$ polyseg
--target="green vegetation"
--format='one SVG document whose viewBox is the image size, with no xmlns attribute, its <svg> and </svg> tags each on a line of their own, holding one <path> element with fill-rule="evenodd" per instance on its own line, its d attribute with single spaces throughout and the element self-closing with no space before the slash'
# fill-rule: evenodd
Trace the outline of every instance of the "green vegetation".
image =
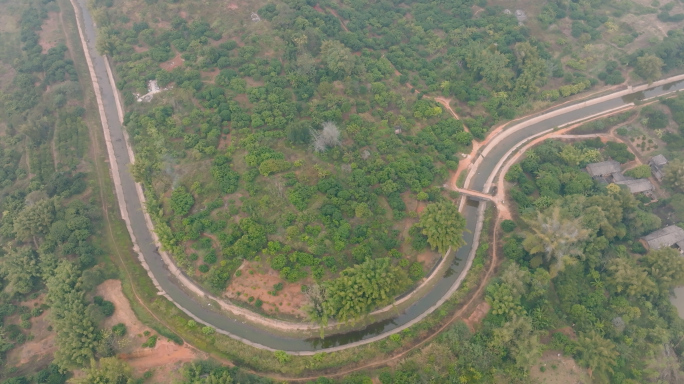
<svg viewBox="0 0 684 384">
<path fill-rule="evenodd" d="M 111 302 L 92 296 L 93 289 L 105 279 L 113 275 L 105 251 L 100 195 L 93 166 L 95 160 L 86 155 L 91 143 L 88 126 L 94 115 L 85 108 L 89 103 L 82 97 L 87 85 L 79 83 L 76 67 L 82 66 L 71 59 L 82 51 L 70 51 L 60 29 L 46 32 L 59 34 L 46 36 L 57 44 L 43 50 L 45 36 L 38 37 L 49 12 L 53 15 L 61 9 L 54 1 L 22 1 L 3 4 L 2 42 L 0 52 L 0 128 L 3 138 L 0 147 L 0 237 L 3 245 L 0 256 L 0 380 L 6 384 L 65 383 L 72 369 L 88 366 L 95 359 L 114 355 L 112 332 L 100 328 L 99 320 L 115 311 Z M 54 356 L 41 353 L 30 363 L 16 368 L 17 360 L 6 361 L 7 352 L 26 353 L 20 350 L 25 342 L 45 343 L 46 338 L 52 338 L 57 348 L 53 362 L 46 366 Z M 50 325 L 46 328 L 33 318 L 44 313 Z M 73 17 L 67 13 L 58 23 L 73 23 Z M 10 28 L 16 22 L 17 29 Z"/>
<path fill-rule="evenodd" d="M 440 202 L 442 203 L 428 204 L 417 225 L 421 229 L 421 233 L 427 237 L 427 242 L 440 253 L 444 253 L 451 247 L 457 249 L 465 244 L 462 237 L 463 232 L 466 227 L 465 219 L 460 213 L 457 206 L 450 202 Z"/>
<path fill-rule="evenodd" d="M 403 258 L 410 261 L 405 271 L 417 278 L 424 268 L 414 263 L 424 234 L 414 232 L 405 239 L 399 223 L 413 212 L 406 207 L 422 199 L 435 204 L 442 198 L 437 188 L 458 164 L 457 153 L 467 149 L 473 137 L 483 138 L 490 126 L 500 119 L 513 117 L 515 109 L 535 97 L 547 78 L 545 60 L 550 56 L 543 44 L 528 38 L 515 19 L 491 8 L 477 21 L 467 3 L 427 11 L 421 3 L 406 3 L 406 11 L 364 2 L 348 8 L 326 3 L 345 20 L 344 29 L 333 14 L 317 12 L 310 4 L 267 4 L 259 10 L 265 26 L 259 33 L 249 32 L 244 36 L 199 16 L 178 17 L 169 7 L 157 15 L 170 23 L 162 28 L 138 14 L 122 14 L 120 8 L 96 2 L 93 13 L 102 31 L 98 47 L 114 59 L 119 87 L 127 103 L 126 125 L 137 152 L 133 173 L 146 187 L 150 209 L 162 242 L 180 266 L 214 292 L 223 291 L 244 259 L 276 269 L 284 281 L 298 282 L 311 277 L 320 284 L 337 279 L 342 271 L 371 259 L 387 258 L 396 268 Z M 468 133 L 461 122 L 444 115 L 441 107 L 421 94 L 410 94 L 402 84 L 409 81 L 413 87 L 475 105 L 482 102 L 486 110 L 467 114 Z M 173 86 L 149 105 L 134 103 L 133 92 L 146 93 L 145 81 L 155 78 L 162 87 Z M 454 238 L 428 241 L 440 251 L 460 243 Z M 178 61 L 178 54 L 185 61 L 170 71 L 158 68 L 160 62 Z M 592 82 L 579 76 L 570 85 L 584 88 Z M 188 245 L 197 251 L 199 263 L 185 253 Z M 432 29 L 453 30 L 452 35 L 441 37 Z M 407 11 L 419 16 L 415 21 L 405 18 Z M 133 29 L 123 28 L 124 20 L 133 21 Z M 369 14 L 377 15 L 381 23 L 370 22 Z M 401 247 L 407 241 L 418 247 Z"/>
<path fill-rule="evenodd" d="M 643 164 L 638 166 L 637 166 L 624 172 L 625 175 L 628 176 L 635 178 L 649 178 L 651 175 L 651 170 L 650 166 Z"/>
<path fill-rule="evenodd" d="M 210 0 L 187 7 L 187 2 L 99 0 L 91 3 L 100 30 L 99 48 L 113 57 L 118 86 L 127 104 L 126 124 L 136 149 L 135 177 L 144 183 L 159 236 L 181 267 L 216 293 L 223 291 L 244 259 L 279 272 L 283 282 L 306 282 L 312 318 L 357 319 L 409 288 L 425 272 L 416 255 L 429 246 L 441 251 L 460 244 L 462 220 L 439 189 L 473 139 L 482 139 L 492 125 L 515 114 L 584 91 L 598 84 L 622 84 L 630 67 L 647 82 L 680 66 L 684 33 L 675 29 L 665 38 L 636 51 L 630 45 L 641 33 L 618 19 L 625 14 L 649 14 L 671 24 L 682 17 L 671 5 L 659 9 L 631 3 L 547 2 L 522 25 L 500 7 L 484 2 L 337 3 L 256 2 L 261 23 L 224 18 L 226 3 Z M 521 219 L 501 224 L 508 235 L 503 250 L 511 260 L 486 292 L 493 309 L 475 335 L 460 323 L 393 370 L 378 372 L 380 382 L 522 382 L 542 349 L 540 333 L 576 322 L 577 339 L 554 334 L 551 344 L 592 369 L 597 380 L 645 382 L 655 374 L 650 358 L 679 352 L 679 321 L 666 304 L 667 291 L 682 280 L 679 259 L 668 253 L 645 253 L 635 239 L 662 224 L 652 212 L 667 206 L 684 213 L 682 194 L 646 207 L 620 189 L 599 187 L 579 169 L 588 162 L 611 158 L 624 163 L 634 158 L 623 144 L 589 141 L 573 145 L 549 144 L 537 148 L 507 174 Z M 108 255 L 124 270 L 124 289 L 137 315 L 160 335 L 181 343 L 181 336 L 199 347 L 258 369 L 297 373 L 375 357 L 409 345 L 445 317 L 457 298 L 424 322 L 389 339 L 345 353 L 298 358 L 248 349 L 207 327 L 190 326 L 187 317 L 158 295 L 134 257 L 107 248 L 99 207 L 104 202 L 115 215 L 113 201 L 102 201 L 84 157 L 88 150 L 87 111 L 67 44 L 58 44 L 44 53 L 36 32 L 55 3 L 47 1 L 21 1 L 22 20 L 16 33 L 2 31 L 0 62 L 15 69 L 1 80 L 0 235 L 5 246 L 0 256 L 0 355 L 30 338 L 32 311 L 22 309 L 23 300 L 45 293 L 59 349 L 58 368 L 87 367 L 85 382 L 132 381 L 129 369 L 110 355 L 107 343 L 126 334 L 125 326 L 100 331 L 97 321 L 115 310 L 111 302 L 92 296 L 93 287 L 110 274 Z M 236 371 L 201 363 L 183 368 L 183 382 L 263 382 Z M 666 188 L 682 193 L 684 171 L 675 154 L 684 147 L 682 134 L 667 128 L 662 134 L 671 163 L 666 172 Z M 144 93 L 151 78 L 169 89 L 147 104 L 136 104 L 133 92 Z M 649 129 L 666 129 L 670 119 L 662 111 L 642 109 L 642 117 Z M 63 382 L 66 378 L 53 367 L 16 382 Z M 470 129 L 443 113 L 433 96 L 445 96 Z M 627 120 L 631 113 L 585 125 L 588 131 L 601 131 Z M 684 126 L 680 97 L 665 101 L 676 124 Z M 471 280 L 481 271 L 489 245 L 485 241 L 478 250 Z M 118 246 L 129 242 L 121 223 L 108 223 Z M 570 28 L 568 37 L 554 29 L 537 33 L 558 22 Z M 625 50 L 618 52 L 605 43 L 606 53 L 596 54 L 595 46 L 607 41 Z M 361 373 L 344 379 L 348 383 L 366 380 Z M 418 201 L 428 203 L 424 212 L 416 215 Z M 645 168 L 634 168 L 633 174 L 645 175 Z M 154 346 L 156 334 L 144 344 Z M 435 231 L 446 224 L 449 232 Z"/>
<path fill-rule="evenodd" d="M 535 329 L 551 330 L 572 322 L 579 337 L 575 341 L 567 338 L 553 346 L 575 357 L 580 364 L 592 369 L 595 380 L 610 382 L 648 381 L 658 373 L 647 368 L 654 360 L 654 352 L 673 347 L 680 336 L 681 320 L 669 302 L 669 292 L 672 287 L 684 283 L 684 262 L 673 248 L 653 251 L 643 256 L 635 252 L 638 237 L 660 227 L 661 219 L 650 211 L 653 207 L 645 206 L 625 190 L 592 183 L 582 190 L 569 189 L 561 183 L 552 195 L 539 181 L 543 179 L 543 173 L 557 168 L 559 180 L 569 180 L 580 168 L 566 166 L 561 156 L 553 153 L 552 148 L 565 149 L 569 144 L 546 142 L 532 150 L 521 163 L 525 172 L 518 176 L 518 184 L 511 193 L 518 193 L 533 175 L 529 196 L 541 195 L 528 203 L 522 198 L 516 199 L 522 218 L 520 231 L 505 238 L 504 253 L 511 261 L 509 268 L 520 278 L 506 279 L 507 271 L 502 272 L 501 283 L 492 285 L 488 294 L 494 309 L 491 316 L 504 325 L 523 315 Z M 554 287 L 519 295 L 521 282 L 527 282 L 536 274 L 550 272 Z M 625 343 L 626 337 L 641 332 L 661 332 L 663 338 Z M 572 145 L 580 148 L 597 144 L 589 140 Z M 658 322 L 643 321 L 649 309 Z M 604 155 L 616 153 L 607 145 L 602 150 Z M 529 166 L 535 163 L 544 164 L 536 169 Z M 543 162 L 536 160 L 543 156 Z"/>
</svg>

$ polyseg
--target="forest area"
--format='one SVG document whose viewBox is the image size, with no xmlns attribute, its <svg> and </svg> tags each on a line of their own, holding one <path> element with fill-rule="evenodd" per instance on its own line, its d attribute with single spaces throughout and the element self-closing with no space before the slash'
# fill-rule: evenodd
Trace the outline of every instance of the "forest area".
<svg viewBox="0 0 684 384">
<path fill-rule="evenodd" d="M 355 2 L 351 4 L 301 2 L 265 3 L 253 6 L 258 22 L 237 18 L 248 13 L 241 4 L 228 5 L 238 12 L 210 12 L 227 7 L 223 3 L 197 5 L 194 16 L 184 3 L 92 1 L 93 14 L 100 28 L 98 50 L 114 59 L 117 82 L 128 111 L 125 121 L 138 157 L 131 171 L 145 188 L 159 237 L 180 268 L 210 291 L 266 315 L 297 321 L 359 318 L 415 286 L 443 253 L 429 242 L 418 216 L 425 207 L 454 199 L 440 188 L 474 140 L 482 140 L 493 125 L 536 107 L 600 86 L 622 83 L 629 72 L 650 82 L 680 64 L 677 58 L 645 50 L 594 57 L 595 76 L 586 70 L 588 59 L 566 51 L 600 41 L 612 13 L 627 12 L 614 3 L 552 3 L 545 8 L 555 19 L 536 18 L 536 27 L 571 18 L 573 44 L 545 41 L 501 6 L 466 1 L 447 4 L 432 2 Z M 369 282 L 373 273 L 390 273 L 398 284 L 382 285 L 380 299 L 365 293 L 339 301 L 339 290 L 352 280 Z M 161 90 L 150 104 L 137 102 L 153 79 Z M 463 120 L 453 119 L 435 97 L 450 99 Z M 291 311 L 285 308 L 300 302 L 328 302 Z M 248 281 L 259 278 L 272 284 L 256 290 Z M 347 314 L 338 310 L 349 303 L 356 309 Z M 676 32 L 670 44 L 682 44 Z M 288 299 L 279 298 L 280 291 L 288 291 Z"/>
<path fill-rule="evenodd" d="M 650 83 L 684 68 L 684 9 L 679 2 L 551 1 L 529 5 L 522 20 L 513 5 L 495 0 L 426 1 L 300 1 L 91 0 L 87 3 L 98 25 L 97 49 L 110 57 L 126 111 L 124 122 L 137 156 L 130 170 L 143 187 L 159 239 L 180 268 L 207 290 L 265 316 L 300 322 L 356 321 L 416 287 L 450 247 L 461 247 L 465 222 L 454 203 L 459 196 L 443 188 L 466 154 L 498 124 L 588 93 L 629 84 Z M 484 293 L 490 309 L 478 324 L 457 322 L 393 366 L 309 381 L 313 383 L 534 383 L 554 375 L 597 383 L 674 383 L 682 379 L 684 323 L 668 299 L 673 288 L 684 283 L 684 259 L 673 249 L 647 251 L 637 239 L 663 225 L 684 222 L 684 97 L 676 96 L 577 128 L 581 134 L 612 129 L 629 144 L 602 140 L 547 141 L 531 150 L 505 175 L 514 217 L 496 228 L 506 234 L 499 243 L 487 244 L 493 213 L 489 210 L 484 243 L 478 248 L 472 279 L 477 279 L 488 260 L 489 247 L 499 247 L 506 259 Z M 185 384 L 271 383 L 270 373 L 314 376 L 372 356 L 389 356 L 408 347 L 446 319 L 462 295 L 422 323 L 362 349 L 303 357 L 248 348 L 193 320 L 162 299 L 149 299 L 150 307 L 173 322 L 133 336 L 126 324 L 107 325 L 120 308 L 99 294 L 98 287 L 108 279 L 123 279 L 105 234 L 107 216 L 95 166 L 91 129 L 99 129 L 86 93 L 88 76 L 78 71 L 78 55 L 63 36 L 47 48 L 43 34 L 52 14 L 73 12 L 63 0 L 0 1 L 0 170 L 0 384 L 153 383 L 166 371 L 144 370 L 120 357 L 131 337 L 142 350 L 188 342 L 236 363 L 241 369 L 202 359 L 176 365 L 165 381 Z M 612 184 L 600 185 L 582 170 L 588 163 L 611 159 L 630 167 L 634 158 L 663 152 L 670 159 L 663 184 L 667 196 L 654 203 Z M 55 341 L 54 357 L 30 367 L 5 364 L 36 336 L 35 324 L 45 317 Z M 630 20 L 639 16 L 663 27 L 656 32 Z M 152 81 L 160 88 L 149 102 L 139 101 L 153 90 Z M 570 375 L 553 359 L 578 367 Z M 250 288 L 259 277 L 269 284 L 261 289 Z M 646 168 L 634 167 L 631 174 L 642 175 Z M 131 299 L 136 317 L 143 312 Z"/>
<path fill-rule="evenodd" d="M 89 125 L 101 130 L 86 107 L 93 108 L 84 98 L 88 77 L 77 73 L 76 57 L 83 54 L 79 48 L 75 52 L 66 46 L 72 42 L 56 22 L 65 2 L 37 1 L 0 1 L 3 21 L 0 26 L 0 239 L 0 380 L 2 384 L 122 383 L 142 383 L 152 375 L 134 375 L 127 363 L 115 357 L 122 348 L 127 329 L 123 322 L 107 328 L 104 324 L 118 310 L 113 303 L 96 294 L 98 286 L 107 279 L 118 278 L 120 273 L 109 259 L 111 248 L 104 235 L 103 201 L 95 169 Z M 212 373 L 211 377 L 234 377 L 242 382 L 242 373 L 235 371 Z M 192 380 L 203 369 L 201 364 L 187 368 L 187 379 Z M 158 336 L 153 334 L 143 347 L 153 348 Z"/>
</svg>

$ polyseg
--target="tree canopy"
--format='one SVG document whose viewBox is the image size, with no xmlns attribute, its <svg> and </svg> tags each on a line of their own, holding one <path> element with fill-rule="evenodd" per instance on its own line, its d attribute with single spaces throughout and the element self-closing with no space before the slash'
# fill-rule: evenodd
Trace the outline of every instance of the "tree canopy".
<svg viewBox="0 0 684 384">
<path fill-rule="evenodd" d="M 457 248 L 465 244 L 462 236 L 466 226 L 465 218 L 460 213 L 456 205 L 450 202 L 441 202 L 427 205 L 420 218 L 418 225 L 421 229 L 422 233 L 427 236 L 427 241 L 433 249 L 437 249 L 440 253 L 444 253 L 451 247 Z"/>
</svg>

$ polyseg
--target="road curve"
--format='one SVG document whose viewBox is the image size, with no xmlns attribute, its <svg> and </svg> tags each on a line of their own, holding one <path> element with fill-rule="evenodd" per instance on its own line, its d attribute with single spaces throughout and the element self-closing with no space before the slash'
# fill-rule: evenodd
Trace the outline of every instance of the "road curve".
<svg viewBox="0 0 684 384">
<path fill-rule="evenodd" d="M 194 285 L 176 268 L 167 256 L 158 252 L 156 237 L 150 229 L 149 219 L 143 209 L 144 199 L 140 186 L 135 183 L 127 167 L 134 158 L 121 123 L 122 114 L 106 59 L 95 52 L 96 28 L 83 0 L 71 0 L 77 16 L 78 24 L 100 111 L 119 206 L 140 259 L 160 292 L 186 313 L 199 322 L 214 327 L 217 331 L 256 347 L 271 350 L 283 350 L 293 354 L 306 355 L 324 351 L 330 352 L 372 342 L 397 332 L 421 320 L 435 310 L 455 292 L 469 269 L 476 249 L 482 226 L 485 204 L 464 206 L 463 213 L 467 221 L 469 231 L 464 236 L 467 245 L 456 251 L 455 260 L 451 267 L 422 299 L 394 318 L 371 325 L 363 330 L 342 335 L 334 335 L 324 339 L 299 339 L 285 337 L 264 331 L 228 317 L 187 289 L 188 284 Z M 641 95 L 631 96 L 629 91 L 620 91 L 592 101 L 564 108 L 513 126 L 490 138 L 470 171 L 465 188 L 488 193 L 491 182 L 510 150 L 531 137 L 555 127 L 590 116 L 603 114 L 623 105 L 627 105 Z M 648 92 L 646 96 L 657 96 L 683 88 L 684 84 L 680 83 L 667 89 L 660 87 Z"/>
</svg>

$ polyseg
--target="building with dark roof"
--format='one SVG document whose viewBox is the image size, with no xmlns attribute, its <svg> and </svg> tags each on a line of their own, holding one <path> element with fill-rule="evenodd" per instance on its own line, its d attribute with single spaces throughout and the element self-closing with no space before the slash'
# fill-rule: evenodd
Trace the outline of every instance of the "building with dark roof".
<svg viewBox="0 0 684 384">
<path fill-rule="evenodd" d="M 653 175 L 659 182 L 662 181 L 663 175 L 663 170 L 668 161 L 662 154 L 654 157 L 650 159 L 649 163 Z"/>
<path fill-rule="evenodd" d="M 655 250 L 666 247 L 678 246 L 680 252 L 684 251 L 684 229 L 674 225 L 672 225 L 660 229 L 645 236 L 641 240 L 645 247 L 650 250 Z"/>
<path fill-rule="evenodd" d="M 606 177 L 611 175 L 614 173 L 621 173 L 620 163 L 614 160 L 610 160 L 601 162 L 588 164 L 586 167 L 587 172 L 593 177 Z"/>
<path fill-rule="evenodd" d="M 654 188 L 653 184 L 647 179 L 643 179 L 633 179 L 617 181 L 615 184 L 622 185 L 626 186 L 632 194 L 641 193 L 651 192 Z"/>
</svg>

